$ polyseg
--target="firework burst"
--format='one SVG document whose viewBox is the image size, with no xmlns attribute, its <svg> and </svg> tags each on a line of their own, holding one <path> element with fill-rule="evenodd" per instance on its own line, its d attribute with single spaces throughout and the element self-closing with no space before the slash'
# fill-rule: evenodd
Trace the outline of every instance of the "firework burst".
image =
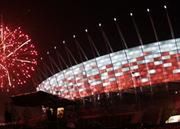
<svg viewBox="0 0 180 129">
<path fill-rule="evenodd" d="M 34 45 L 31 42 L 31 40 L 27 34 L 25 34 L 22 32 L 20 27 L 17 27 L 19 28 L 13 30 L 1 25 L 0 30 L 0 88 L 9 91 L 9 89 L 13 88 L 17 86 L 25 84 L 29 78 L 31 78 L 33 72 L 35 69 L 36 64 L 37 66 L 37 59 L 36 61 L 37 56 L 37 52 Z"/>
</svg>

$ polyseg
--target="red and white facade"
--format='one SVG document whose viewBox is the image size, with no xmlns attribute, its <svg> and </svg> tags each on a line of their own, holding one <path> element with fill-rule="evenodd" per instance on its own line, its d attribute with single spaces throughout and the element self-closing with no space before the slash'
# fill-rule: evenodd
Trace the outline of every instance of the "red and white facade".
<svg viewBox="0 0 180 129">
<path fill-rule="evenodd" d="M 50 77 L 37 86 L 37 90 L 45 91 L 46 92 L 55 94 L 68 99 L 74 99 L 88 96 L 105 92 L 113 92 L 131 88 L 141 87 L 146 86 L 153 86 L 156 84 L 167 82 L 180 81 L 180 39 L 172 39 L 170 40 L 162 41 L 149 44 L 128 49 L 115 52 L 102 56 L 95 58 L 79 64 L 71 67 L 60 72 Z"/>
</svg>

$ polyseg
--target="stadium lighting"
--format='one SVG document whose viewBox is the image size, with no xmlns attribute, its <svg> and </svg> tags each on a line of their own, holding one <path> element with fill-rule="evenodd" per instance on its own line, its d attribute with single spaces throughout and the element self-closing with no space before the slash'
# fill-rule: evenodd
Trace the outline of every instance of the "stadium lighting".
<svg viewBox="0 0 180 129">
<path fill-rule="evenodd" d="M 164 5 L 164 9 L 167 9 L 167 7 L 168 6 Z"/>
<path fill-rule="evenodd" d="M 65 44 L 65 40 L 64 39 L 62 43 Z"/>
<path fill-rule="evenodd" d="M 104 92 L 108 93 L 114 91 L 118 91 L 130 88 L 136 84 L 135 87 L 145 86 L 149 86 L 150 84 L 155 85 L 165 80 L 169 82 L 174 81 L 178 81 L 180 78 L 178 75 L 180 71 L 178 67 L 174 62 L 178 62 L 177 58 L 173 58 L 177 55 L 175 54 L 166 55 L 167 52 L 172 53 L 178 49 L 172 39 L 171 40 L 161 41 L 161 45 L 158 42 L 146 45 L 144 47 L 128 48 L 127 55 L 131 55 L 131 60 L 124 56 L 124 50 L 120 51 L 117 53 L 110 53 L 111 57 L 109 54 L 92 59 L 66 69 L 56 74 L 56 77 L 52 76 L 39 85 L 39 89 L 49 92 L 49 89 L 57 95 L 60 90 L 61 92 L 61 96 L 68 99 L 73 99 L 87 97 L 91 95 L 99 94 Z M 78 92 L 74 91 L 68 91 L 67 87 L 72 85 L 72 81 L 74 85 L 79 85 Z M 138 62 L 144 65 L 150 66 L 149 64 L 153 65 L 154 69 L 151 69 L 145 70 L 137 65 Z M 162 76 L 164 73 L 163 71 L 159 72 L 158 69 L 162 69 L 164 68 L 169 68 L 169 71 L 167 71 L 168 76 L 171 76 L 167 79 L 166 77 Z M 53 80 L 57 80 L 59 83 L 57 90 L 50 87 L 47 91 L 47 86 L 49 86 L 49 82 L 54 83 L 51 85 L 56 85 L 57 82 Z M 141 56 L 143 55 L 142 50 L 147 52 L 146 56 L 150 59 L 145 61 L 145 58 Z M 102 73 L 99 71 L 103 68 L 108 68 L 110 71 Z M 129 68 L 124 67 L 128 65 L 129 60 L 133 65 Z M 124 73 L 128 71 L 129 76 L 124 76 Z M 169 62 L 163 62 L 163 60 L 169 58 Z M 121 87 L 114 86 L 114 82 L 121 86 Z M 180 39 L 175 39 L 178 44 L 180 43 Z M 134 72 L 135 68 L 136 69 L 143 72 Z M 117 69 L 117 73 L 114 73 L 113 69 Z M 121 64 L 118 62 L 126 62 L 126 64 Z M 163 52 L 158 48 L 163 47 Z M 89 87 L 95 88 L 89 92 L 90 88 Z M 126 81 L 131 79 L 136 79 L 133 81 Z M 73 95 L 73 96 L 67 95 L 67 92 Z M 153 60 L 156 58 L 160 58 L 160 60 Z M 111 77 L 116 76 L 118 80 Z M 65 80 L 64 75 L 68 75 Z M 85 79 L 83 79 L 87 76 L 91 76 Z M 78 78 L 79 82 L 75 82 Z M 93 75 L 89 75 L 90 72 Z M 150 76 L 153 79 L 149 79 Z M 66 85 L 68 86 L 64 86 L 64 82 Z M 87 86 L 84 88 L 84 84 Z M 65 41 L 62 42 L 65 43 Z M 93 77 L 93 82 L 92 80 Z"/>
<path fill-rule="evenodd" d="M 151 9 L 147 8 L 147 12 L 150 12 L 150 10 Z"/>
</svg>

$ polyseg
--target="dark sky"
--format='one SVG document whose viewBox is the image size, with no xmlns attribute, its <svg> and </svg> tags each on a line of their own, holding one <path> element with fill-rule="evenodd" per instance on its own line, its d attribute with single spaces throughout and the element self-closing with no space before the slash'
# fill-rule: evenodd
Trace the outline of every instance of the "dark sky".
<svg viewBox="0 0 180 129">
<path fill-rule="evenodd" d="M 106 31 L 108 35 L 112 35 L 117 32 L 114 27 L 113 21 L 113 17 L 117 17 L 125 35 L 130 47 L 132 43 L 137 43 L 136 35 L 129 16 L 129 12 L 134 12 L 137 24 L 138 24 L 142 37 L 145 42 L 153 41 L 153 35 L 151 31 L 150 25 L 145 11 L 147 7 L 151 8 L 153 17 L 157 28 L 160 39 L 167 39 L 169 34 L 168 30 L 168 26 L 164 24 L 166 24 L 165 13 L 162 7 L 165 4 L 167 4 L 168 8 L 177 36 L 178 36 L 179 31 L 176 29 L 179 28 L 179 18 L 178 13 L 180 10 L 176 1 L 170 1 L 146 0 L 142 1 L 140 0 L 136 1 L 128 0 L 115 0 L 113 1 L 97 0 L 46 0 L 42 1 L 32 0 L 5 0 L 0 2 L 0 10 L 4 17 L 4 21 L 7 25 L 20 26 L 29 34 L 34 42 L 37 43 L 39 51 L 43 52 L 46 51 L 55 45 L 62 42 L 62 40 L 66 40 L 70 43 L 73 42 L 72 38 L 72 34 L 77 34 L 81 42 L 81 38 L 85 36 L 84 31 L 85 28 L 89 28 L 91 33 L 95 35 L 94 40 L 96 40 L 96 36 L 98 35 L 98 27 L 97 29 L 98 22 L 102 22 Z M 112 43 L 113 47 L 119 46 Z M 163 32 L 162 29 L 166 29 L 167 32 Z M 95 41 L 97 45 L 100 44 Z"/>
<path fill-rule="evenodd" d="M 113 20 L 114 17 L 117 17 L 118 21 L 129 47 L 135 46 L 139 45 L 138 39 L 135 31 L 130 17 L 128 12 L 133 12 L 135 16 L 135 19 L 139 28 L 142 39 L 145 44 L 151 42 L 155 41 L 155 40 L 151 26 L 147 16 L 146 9 L 147 7 L 151 9 L 152 17 L 153 17 L 160 41 L 171 38 L 166 18 L 165 12 L 162 5 L 166 4 L 168 6 L 168 10 L 174 29 L 176 38 L 180 36 L 180 18 L 178 14 L 180 11 L 179 4 L 174 0 L 165 1 L 151 0 L 106 0 L 61 0 L 1 0 L 0 7 L 0 11 L 3 16 L 4 22 L 6 25 L 15 27 L 18 26 L 22 26 L 23 31 L 29 34 L 32 40 L 36 45 L 41 57 L 42 55 L 45 59 L 45 55 L 46 51 L 50 51 L 52 53 L 52 57 L 54 57 L 55 53 L 53 49 L 54 46 L 58 46 L 59 53 L 65 56 L 62 44 L 62 40 L 66 40 L 68 48 L 70 48 L 76 59 L 80 61 L 75 48 L 76 48 L 72 35 L 76 34 L 79 42 L 86 52 L 86 53 L 89 58 L 93 58 L 92 52 L 89 48 L 89 43 L 86 35 L 84 31 L 85 27 L 89 29 L 89 33 L 94 41 L 101 55 L 106 54 L 107 52 L 104 41 L 98 27 L 98 23 L 101 22 L 104 30 L 109 39 L 113 49 L 115 51 L 123 49 L 121 44 L 121 40 L 117 33 Z"/>
</svg>

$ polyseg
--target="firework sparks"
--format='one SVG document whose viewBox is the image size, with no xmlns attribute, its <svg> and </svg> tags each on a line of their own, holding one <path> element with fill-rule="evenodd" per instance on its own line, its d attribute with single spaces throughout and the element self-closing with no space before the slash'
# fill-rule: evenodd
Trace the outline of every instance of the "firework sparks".
<svg viewBox="0 0 180 129">
<path fill-rule="evenodd" d="M 27 79 L 31 78 L 32 74 L 32 73 L 35 69 L 35 67 L 37 64 L 36 58 L 37 56 L 37 52 L 34 45 L 31 42 L 31 40 L 27 34 L 25 34 L 22 32 L 20 27 L 16 29 L 12 30 L 7 27 L 5 27 L 1 25 L 0 30 L 0 88 L 9 90 L 10 88 L 14 88 L 16 86 L 25 84 L 27 81 Z"/>
</svg>

